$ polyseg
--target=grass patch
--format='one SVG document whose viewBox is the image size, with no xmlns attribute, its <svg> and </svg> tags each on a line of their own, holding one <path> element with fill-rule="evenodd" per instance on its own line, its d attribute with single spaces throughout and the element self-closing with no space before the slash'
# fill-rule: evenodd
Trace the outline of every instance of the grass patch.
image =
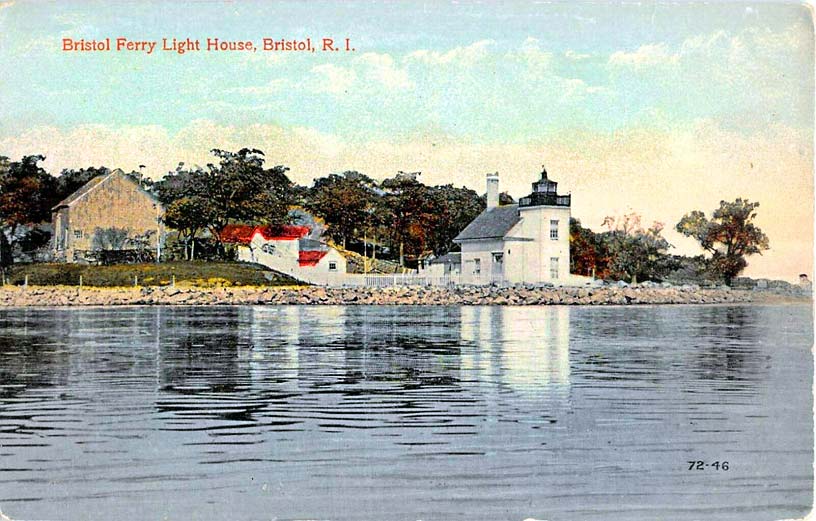
<svg viewBox="0 0 816 521">
<path fill-rule="evenodd" d="M 27 275 L 29 285 L 61 285 L 78 286 L 81 275 L 83 286 L 111 287 L 134 286 L 167 286 L 172 284 L 174 276 L 176 285 L 202 287 L 265 286 L 296 285 L 300 283 L 289 277 L 270 270 L 260 265 L 237 262 L 178 261 L 156 264 L 128 264 L 105 266 L 75 264 L 49 263 L 14 265 L 7 273 L 8 283 L 15 285 L 23 285 Z"/>
</svg>

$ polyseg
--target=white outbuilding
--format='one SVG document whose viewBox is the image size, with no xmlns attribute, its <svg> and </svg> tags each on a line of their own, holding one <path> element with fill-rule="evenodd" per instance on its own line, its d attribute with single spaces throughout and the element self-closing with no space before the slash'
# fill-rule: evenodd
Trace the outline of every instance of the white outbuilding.
<svg viewBox="0 0 816 521">
<path fill-rule="evenodd" d="M 499 205 L 499 173 L 487 174 L 487 208 L 453 240 L 461 246 L 461 280 L 462 284 L 519 283 L 539 284 L 543 283 L 564 284 L 570 279 L 569 236 L 569 226 L 571 214 L 571 196 L 557 194 L 557 183 L 548 179 L 547 170 L 543 169 L 539 180 L 532 184 L 533 191 L 526 197 L 522 197 L 517 204 Z"/>
</svg>

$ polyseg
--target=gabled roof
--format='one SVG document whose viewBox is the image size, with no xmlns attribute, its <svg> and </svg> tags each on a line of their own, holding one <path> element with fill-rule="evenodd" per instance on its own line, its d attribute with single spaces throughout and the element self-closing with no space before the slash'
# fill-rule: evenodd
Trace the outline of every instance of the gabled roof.
<svg viewBox="0 0 816 521">
<path fill-rule="evenodd" d="M 461 264 L 461 252 L 449 252 L 449 253 L 433 259 L 428 264 Z"/>
<path fill-rule="evenodd" d="M 520 218 L 518 204 L 493 207 L 485 210 L 464 229 L 454 240 L 454 242 L 469 240 L 492 239 L 502 239 L 512 227 L 519 222 Z"/>
<path fill-rule="evenodd" d="M 322 250 L 299 250 L 298 260 L 299 266 L 314 266 L 329 252 Z"/>
<path fill-rule="evenodd" d="M 152 194 L 141 187 L 138 182 L 126 174 L 120 169 L 116 169 L 105 175 L 100 175 L 93 178 L 53 207 L 52 212 L 62 207 L 70 206 L 97 187 L 110 179 L 114 176 L 120 176 L 134 184 L 136 188 L 159 204 L 157 198 Z"/>
<path fill-rule="evenodd" d="M 268 241 L 281 240 L 292 240 L 299 239 L 309 234 L 310 230 L 307 226 L 284 225 L 279 227 L 231 224 L 224 227 L 220 234 L 222 241 L 226 243 L 249 244 L 256 232 L 259 232 L 264 239 Z"/>
<path fill-rule="evenodd" d="M 299 250 L 307 251 L 308 250 L 325 250 L 326 248 L 325 244 L 318 240 L 304 237 L 299 239 Z"/>
<path fill-rule="evenodd" d="M 102 175 L 93 178 L 83 185 L 81 187 L 54 206 L 53 210 L 64 206 L 69 206 L 86 194 L 112 174 Z"/>
</svg>

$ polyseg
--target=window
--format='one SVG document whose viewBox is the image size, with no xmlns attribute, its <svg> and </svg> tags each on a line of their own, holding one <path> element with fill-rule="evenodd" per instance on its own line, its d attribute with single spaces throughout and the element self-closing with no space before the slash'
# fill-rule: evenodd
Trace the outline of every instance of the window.
<svg viewBox="0 0 816 521">
<path fill-rule="evenodd" d="M 553 240 L 557 240 L 558 238 L 558 227 L 559 221 L 557 220 L 550 220 L 550 239 Z"/>
<path fill-rule="evenodd" d="M 550 257 L 550 279 L 559 279 L 559 271 L 558 267 L 559 257 Z"/>
<path fill-rule="evenodd" d="M 481 259 L 476 258 L 478 259 L 474 259 L 474 274 L 479 275 L 481 272 Z"/>
<path fill-rule="evenodd" d="M 74 230 L 74 237 L 78 239 L 82 238 L 83 237 L 83 233 L 82 230 Z"/>
<path fill-rule="evenodd" d="M 275 250 L 275 245 L 273 244 L 266 243 L 261 246 L 261 250 L 265 253 L 270 254 L 274 254 Z"/>
<path fill-rule="evenodd" d="M 501 252 L 497 253 L 493 253 L 493 257 L 494 263 L 498 263 L 499 264 L 503 262 L 503 253 L 499 253 Z"/>
<path fill-rule="evenodd" d="M 330 263 L 329 261 L 329 271 L 337 271 L 337 264 L 335 261 L 331 261 Z"/>
</svg>

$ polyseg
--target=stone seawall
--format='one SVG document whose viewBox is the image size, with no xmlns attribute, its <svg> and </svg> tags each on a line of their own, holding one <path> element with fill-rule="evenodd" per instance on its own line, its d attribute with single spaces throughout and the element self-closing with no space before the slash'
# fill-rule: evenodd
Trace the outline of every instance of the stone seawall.
<svg viewBox="0 0 816 521">
<path fill-rule="evenodd" d="M 720 289 L 700 289 L 693 287 L 623 287 L 611 286 L 595 288 L 528 288 L 468 287 L 446 288 L 393 287 L 389 288 L 324 288 L 320 287 L 270 288 L 255 287 L 237 288 L 193 288 L 169 287 L 113 288 L 39 287 L 0 287 L 0 307 L 61 306 L 170 305 L 439 305 L 612 305 L 663 304 L 708 304 L 758 302 L 788 300 L 808 300 L 810 296 L 788 296 L 752 291 Z"/>
</svg>

